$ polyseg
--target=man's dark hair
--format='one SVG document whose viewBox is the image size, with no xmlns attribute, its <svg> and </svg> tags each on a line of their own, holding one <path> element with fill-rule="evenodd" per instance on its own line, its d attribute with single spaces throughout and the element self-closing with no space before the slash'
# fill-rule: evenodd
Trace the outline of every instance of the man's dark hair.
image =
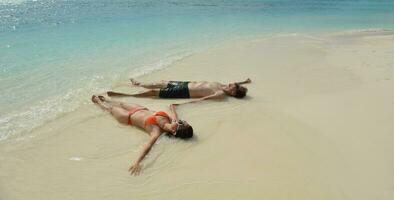
<svg viewBox="0 0 394 200">
<path fill-rule="evenodd" d="M 234 97 L 239 98 L 243 98 L 245 97 L 248 90 L 247 89 L 247 88 L 240 85 L 236 83 L 235 86 L 236 84 L 236 91 Z"/>
<path fill-rule="evenodd" d="M 193 130 L 192 126 L 191 126 L 183 121 L 181 120 L 180 119 L 177 130 L 176 131 L 175 137 L 183 139 L 188 139 L 193 137 Z"/>
</svg>

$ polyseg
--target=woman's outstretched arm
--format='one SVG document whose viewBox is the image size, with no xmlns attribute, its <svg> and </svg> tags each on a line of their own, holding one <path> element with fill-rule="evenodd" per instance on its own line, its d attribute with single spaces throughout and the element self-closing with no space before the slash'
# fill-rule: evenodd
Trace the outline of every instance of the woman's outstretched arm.
<svg viewBox="0 0 394 200">
<path fill-rule="evenodd" d="M 176 111 L 176 106 L 178 105 L 174 104 L 171 104 L 170 107 L 172 115 L 171 118 L 172 116 L 173 121 L 179 121 L 177 112 Z"/>
<path fill-rule="evenodd" d="M 139 175 L 141 170 L 141 166 L 140 164 L 145 157 L 149 152 L 154 144 L 161 134 L 161 132 L 159 128 L 155 128 L 150 134 L 150 138 L 148 142 L 144 144 L 144 145 L 143 149 L 138 157 L 138 159 L 133 163 L 129 169 L 130 174 L 133 175 Z"/>
</svg>

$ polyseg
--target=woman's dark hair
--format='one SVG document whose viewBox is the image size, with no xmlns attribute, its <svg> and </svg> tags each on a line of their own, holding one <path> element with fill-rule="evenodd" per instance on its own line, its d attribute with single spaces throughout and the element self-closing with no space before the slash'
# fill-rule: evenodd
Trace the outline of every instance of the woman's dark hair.
<svg viewBox="0 0 394 200">
<path fill-rule="evenodd" d="M 242 86 L 238 84 L 235 84 L 236 87 L 236 91 L 234 97 L 238 98 L 242 98 L 246 96 L 247 90 L 247 88 Z"/>
<path fill-rule="evenodd" d="M 188 139 L 193 137 L 193 130 L 192 126 L 190 126 L 187 122 L 180 120 L 179 120 L 177 129 L 175 133 L 175 137 L 183 139 Z"/>
</svg>

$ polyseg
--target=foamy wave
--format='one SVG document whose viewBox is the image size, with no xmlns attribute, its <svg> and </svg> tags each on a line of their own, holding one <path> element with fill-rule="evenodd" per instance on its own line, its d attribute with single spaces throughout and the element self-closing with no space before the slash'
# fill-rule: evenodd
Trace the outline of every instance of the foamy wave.
<svg viewBox="0 0 394 200">
<path fill-rule="evenodd" d="M 47 121 L 51 119 L 56 118 L 59 114 L 64 112 L 71 111 L 76 107 L 71 104 L 70 98 L 72 96 L 69 91 L 63 98 L 56 97 L 46 100 L 42 101 L 36 105 L 32 106 L 28 110 L 16 113 L 10 114 L 0 118 L 0 140 L 5 139 L 13 135 L 26 133 L 41 125 Z M 65 106 L 70 103 L 71 105 Z"/>
<path fill-rule="evenodd" d="M 4 0 L 0 0 L 0 5 L 10 4 L 13 5 L 21 4 L 21 3 L 29 1 L 29 0 Z M 31 1 L 38 1 L 36 0 L 30 0 Z"/>
<path fill-rule="evenodd" d="M 84 103 L 89 101 L 89 98 L 85 98 L 87 94 L 87 91 L 98 90 L 97 83 L 103 78 L 98 76 L 92 78 L 85 87 L 77 89 L 71 89 L 65 92 L 60 95 L 48 98 L 37 103 L 24 110 L 18 110 L 0 117 L 0 140 L 6 139 L 12 136 L 18 136 L 23 135 L 30 132 L 34 129 L 46 123 L 47 122 L 57 118 L 63 114 L 73 111 L 77 108 Z"/>
<path fill-rule="evenodd" d="M 361 36 L 380 35 L 393 35 L 394 33 L 394 29 L 375 28 L 371 28 L 369 29 L 354 29 L 342 31 L 337 32 L 330 34 L 328 35 L 330 36 Z"/>
<path fill-rule="evenodd" d="M 142 67 L 137 68 L 133 70 L 129 73 L 130 77 L 134 77 L 133 78 L 145 75 L 164 68 L 169 66 L 179 61 L 180 61 L 186 57 L 191 55 L 192 53 L 193 55 L 192 51 L 188 51 L 186 52 L 168 55 L 162 59 L 159 60 L 151 63 L 150 64 L 146 64 Z"/>
</svg>

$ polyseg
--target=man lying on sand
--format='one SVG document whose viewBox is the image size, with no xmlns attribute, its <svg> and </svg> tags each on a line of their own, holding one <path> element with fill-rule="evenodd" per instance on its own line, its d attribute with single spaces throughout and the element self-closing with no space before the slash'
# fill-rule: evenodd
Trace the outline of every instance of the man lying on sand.
<svg viewBox="0 0 394 200">
<path fill-rule="evenodd" d="M 247 88 L 241 85 L 244 84 L 251 83 L 251 79 L 248 78 L 244 81 L 240 82 L 236 82 L 228 84 L 222 84 L 218 82 L 196 81 L 162 81 L 150 83 L 144 83 L 131 79 L 133 85 L 142 87 L 148 89 L 138 93 L 132 94 L 119 93 L 112 91 L 108 91 L 107 94 L 109 96 L 122 96 L 145 97 L 173 98 L 200 98 L 193 101 L 187 102 L 189 103 L 196 102 L 208 99 L 220 99 L 225 97 L 226 95 L 231 96 L 238 98 L 244 98 L 247 92 Z"/>
</svg>

